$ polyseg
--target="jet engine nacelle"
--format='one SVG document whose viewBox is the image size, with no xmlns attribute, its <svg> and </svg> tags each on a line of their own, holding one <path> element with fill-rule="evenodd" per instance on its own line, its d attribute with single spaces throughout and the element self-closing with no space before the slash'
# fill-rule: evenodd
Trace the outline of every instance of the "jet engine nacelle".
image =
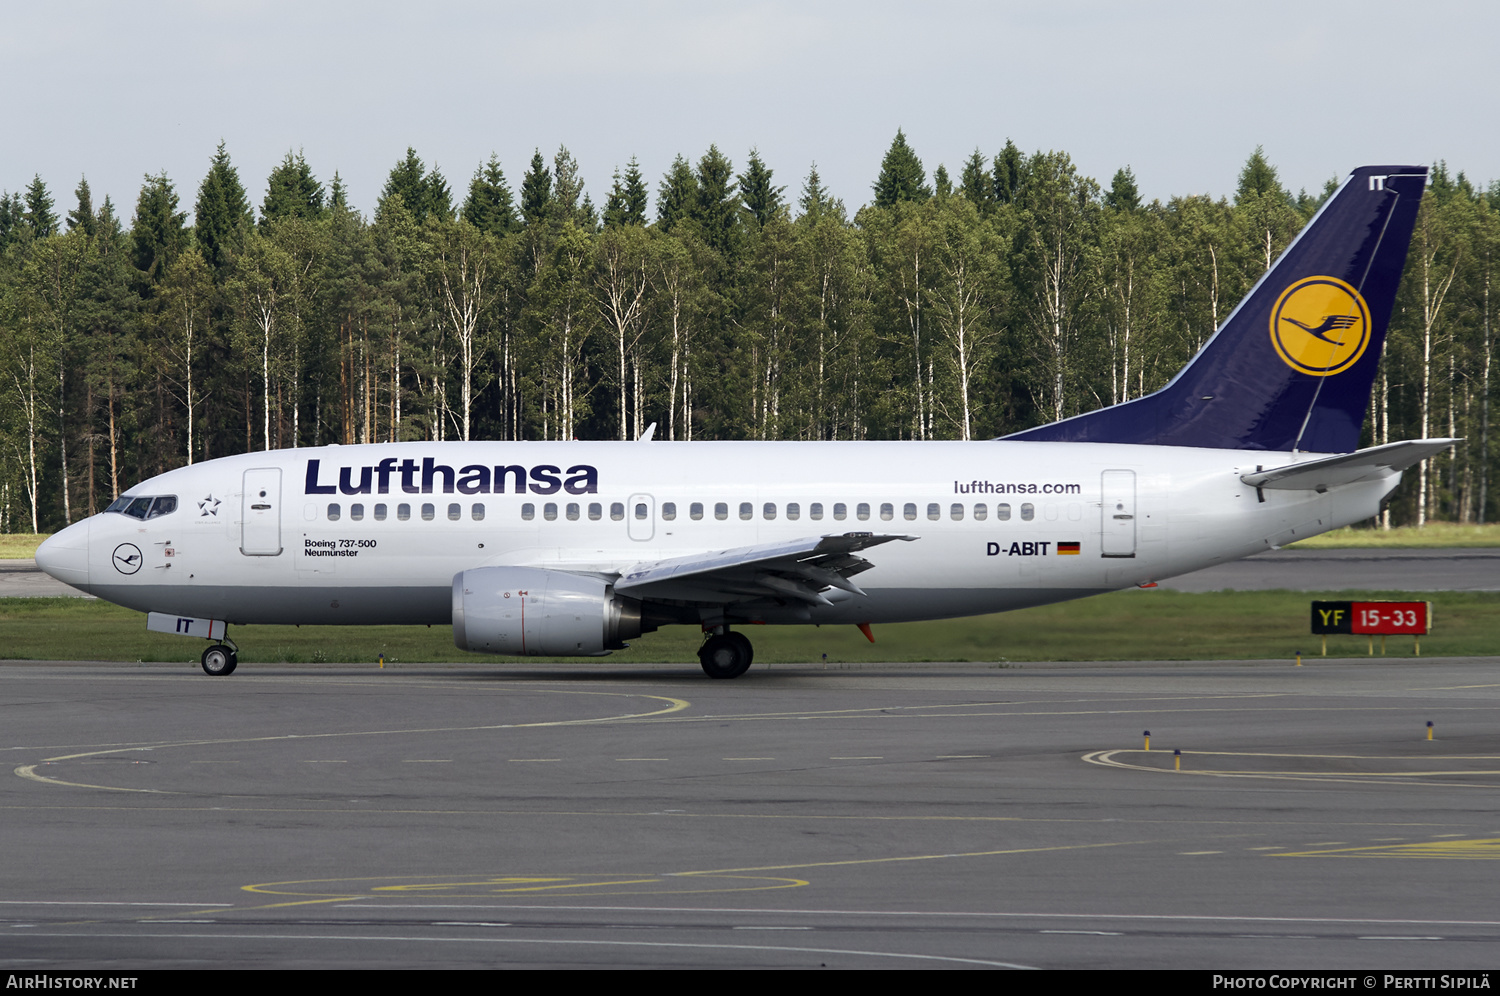
<svg viewBox="0 0 1500 996">
<path fill-rule="evenodd" d="M 535 568 L 491 567 L 467 570 L 454 576 L 452 592 L 452 621 L 455 646 L 473 652 L 527 656 L 599 656 L 625 647 L 624 640 L 636 638 L 642 633 L 640 601 L 614 595 L 610 583 L 597 578 Z"/>
</svg>

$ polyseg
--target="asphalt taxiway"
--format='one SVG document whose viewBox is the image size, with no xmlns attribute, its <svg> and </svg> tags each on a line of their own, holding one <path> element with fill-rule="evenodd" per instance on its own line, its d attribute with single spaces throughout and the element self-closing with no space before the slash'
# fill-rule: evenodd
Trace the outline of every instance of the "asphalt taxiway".
<svg viewBox="0 0 1500 996">
<path fill-rule="evenodd" d="M 492 666 L 372 668 L 248 665 L 219 680 L 182 665 L 0 662 L 0 854 L 0 966 L 9 970 L 189 967 L 874 967 L 1485 968 L 1500 960 L 1490 861 L 1500 858 L 1500 659 L 1389 659 L 1349 661 L 995 665 L 759 666 L 737 681 L 711 681 L 688 667 Z"/>
</svg>

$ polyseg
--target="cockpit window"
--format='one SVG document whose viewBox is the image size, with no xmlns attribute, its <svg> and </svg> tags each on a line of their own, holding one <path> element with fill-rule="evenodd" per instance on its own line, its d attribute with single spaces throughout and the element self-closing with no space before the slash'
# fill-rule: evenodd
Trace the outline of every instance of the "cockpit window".
<svg viewBox="0 0 1500 996">
<path fill-rule="evenodd" d="M 105 511 L 119 513 L 143 520 L 150 519 L 175 512 L 177 505 L 177 496 L 121 496 L 109 505 Z"/>
</svg>

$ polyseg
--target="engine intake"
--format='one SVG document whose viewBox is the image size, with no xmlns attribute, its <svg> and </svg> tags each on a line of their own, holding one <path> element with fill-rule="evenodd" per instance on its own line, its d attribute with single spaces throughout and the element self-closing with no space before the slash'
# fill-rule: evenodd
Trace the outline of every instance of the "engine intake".
<svg viewBox="0 0 1500 996">
<path fill-rule="evenodd" d="M 454 576 L 452 594 L 452 621 L 455 646 L 473 652 L 526 656 L 600 656 L 625 647 L 624 641 L 642 635 L 641 601 L 614 595 L 611 584 L 598 578 L 533 568 L 491 567 L 467 570 Z"/>
</svg>

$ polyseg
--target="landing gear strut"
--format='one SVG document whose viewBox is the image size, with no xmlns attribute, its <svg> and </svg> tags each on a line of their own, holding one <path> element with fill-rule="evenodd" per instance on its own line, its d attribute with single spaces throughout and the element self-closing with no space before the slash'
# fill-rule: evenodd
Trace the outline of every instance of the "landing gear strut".
<svg viewBox="0 0 1500 996">
<path fill-rule="evenodd" d="M 734 678 L 746 673 L 753 661 L 753 648 L 749 640 L 742 633 L 726 631 L 710 636 L 698 653 L 704 673 L 713 678 Z"/>
<path fill-rule="evenodd" d="M 234 672 L 237 666 L 237 648 L 223 643 L 217 643 L 208 647 L 202 655 L 201 662 L 203 671 L 210 676 L 226 676 Z"/>
</svg>

